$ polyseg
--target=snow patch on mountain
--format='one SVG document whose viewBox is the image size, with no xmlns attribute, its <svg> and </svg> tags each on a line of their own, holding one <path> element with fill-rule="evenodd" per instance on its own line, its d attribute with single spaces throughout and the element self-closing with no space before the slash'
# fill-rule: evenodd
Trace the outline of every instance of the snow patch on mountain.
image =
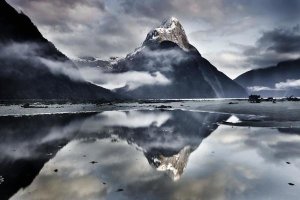
<svg viewBox="0 0 300 200">
<path fill-rule="evenodd" d="M 189 50 L 190 46 L 187 37 L 183 28 L 179 20 L 174 17 L 170 17 L 172 18 L 167 19 L 158 27 L 153 29 L 148 33 L 145 41 L 144 41 L 143 45 L 146 45 L 150 43 L 166 41 L 171 41 L 175 43 L 180 47 L 185 50 Z"/>
<path fill-rule="evenodd" d="M 192 150 L 190 146 L 185 146 L 178 154 L 172 155 L 174 156 L 168 157 L 160 156 L 159 158 L 155 158 L 154 161 L 154 163 L 156 163 L 158 172 L 159 171 L 166 171 L 169 176 L 175 181 L 179 180 L 183 172 L 185 167 L 186 167 L 189 156 L 191 154 Z"/>
<path fill-rule="evenodd" d="M 136 48 L 133 52 L 128 54 L 126 57 L 126 59 L 132 60 L 130 59 L 132 59 L 144 49 L 145 49 L 145 46 L 141 46 L 141 47 Z"/>
</svg>

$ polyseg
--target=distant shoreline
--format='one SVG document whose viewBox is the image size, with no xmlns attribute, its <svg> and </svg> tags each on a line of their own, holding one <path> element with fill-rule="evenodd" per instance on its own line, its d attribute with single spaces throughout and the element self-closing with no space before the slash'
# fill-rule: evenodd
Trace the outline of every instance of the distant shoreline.
<svg viewBox="0 0 300 200">
<path fill-rule="evenodd" d="M 234 115 L 251 116 L 256 123 L 260 120 L 267 121 L 288 122 L 300 122 L 300 102 L 286 101 L 277 101 L 277 103 L 269 102 L 264 101 L 260 103 L 249 103 L 247 99 L 229 99 L 207 100 L 209 99 L 202 100 L 195 99 L 191 100 L 155 100 L 124 102 L 78 103 L 69 103 L 71 102 L 63 103 L 54 103 L 46 102 L 46 105 L 42 102 L 28 103 L 26 108 L 20 101 L 16 104 L 0 104 L 0 117 L 11 116 L 15 116 L 22 117 L 20 116 L 63 114 L 100 113 L 106 111 L 118 111 L 141 110 L 157 110 L 161 111 L 174 110 L 180 110 L 194 112 L 203 112 L 224 113 Z"/>
<path fill-rule="evenodd" d="M 39 103 L 47 105 L 50 104 L 87 104 L 91 103 L 94 104 L 119 103 L 132 103 L 136 102 L 145 103 L 169 103 L 173 102 L 192 101 L 225 101 L 229 100 L 234 101 L 248 101 L 248 98 L 185 98 L 181 99 L 143 99 L 121 100 L 115 100 L 109 101 L 111 100 L 97 99 L 92 100 L 68 99 L 18 99 L 0 100 L 0 105 L 17 105 L 27 103 Z M 272 97 L 275 99 L 281 101 L 279 100 L 284 100 L 288 97 Z M 268 97 L 263 98 L 267 100 Z M 296 98 L 300 98 L 300 97 L 294 97 Z"/>
</svg>

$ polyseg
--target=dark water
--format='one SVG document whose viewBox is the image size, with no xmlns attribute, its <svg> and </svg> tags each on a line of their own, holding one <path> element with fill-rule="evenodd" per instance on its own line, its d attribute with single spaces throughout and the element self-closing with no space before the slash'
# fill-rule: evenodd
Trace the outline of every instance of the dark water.
<svg viewBox="0 0 300 200">
<path fill-rule="evenodd" d="M 237 122 L 238 118 L 225 114 L 182 111 L 109 111 L 97 114 L 50 115 L 25 117 L 0 117 L 0 199 L 28 200 L 103 199 L 247 199 L 299 199 L 300 193 L 300 138 L 298 129 L 286 129 L 243 127 L 221 125 L 223 121 Z"/>
</svg>

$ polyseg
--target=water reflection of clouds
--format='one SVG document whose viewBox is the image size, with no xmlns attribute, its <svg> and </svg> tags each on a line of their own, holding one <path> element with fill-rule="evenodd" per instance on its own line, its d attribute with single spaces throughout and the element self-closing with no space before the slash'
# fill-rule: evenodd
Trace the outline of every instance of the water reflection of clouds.
<svg viewBox="0 0 300 200">
<path fill-rule="evenodd" d="M 11 159 L 32 158 L 41 156 L 35 147 L 41 146 L 50 143 L 61 140 L 70 140 L 80 133 L 81 135 L 98 132 L 107 127 L 117 126 L 132 128 L 143 128 L 153 125 L 151 126 L 159 127 L 172 117 L 169 113 L 160 112 L 148 112 L 132 111 L 128 112 L 116 111 L 108 111 L 92 116 L 72 120 L 64 125 L 54 124 L 48 128 L 42 129 L 32 130 L 28 129 L 28 133 L 22 133 L 23 126 L 17 127 L 13 127 L 13 129 L 9 130 L 4 129 L 2 137 L 4 138 L 0 142 L 0 150 L 1 152 L 0 157 L 8 157 Z M 7 134 L 12 131 L 11 135 L 17 135 L 20 139 Z M 26 137 L 25 134 L 29 134 Z"/>
<path fill-rule="evenodd" d="M 155 126 L 159 127 L 164 124 L 167 120 L 171 118 L 171 114 L 166 112 L 148 112 L 132 111 L 128 112 L 114 111 L 107 111 L 109 112 L 104 112 L 99 115 L 102 119 L 102 120 L 98 122 L 105 126 L 118 126 L 134 128 L 143 127 L 147 127 L 151 125 L 155 125 Z"/>
<path fill-rule="evenodd" d="M 166 113 L 146 113 L 139 111 L 132 111 L 128 112 L 118 111 L 106 111 L 101 113 L 81 120 L 77 120 L 64 127 L 58 127 L 52 128 L 51 132 L 46 136 L 48 137 L 43 138 L 42 142 L 47 142 L 55 140 L 62 139 L 76 132 L 83 134 L 94 133 L 99 131 L 106 127 L 121 127 L 136 128 L 147 127 L 153 125 L 159 127 L 167 121 L 171 116 L 170 114 Z"/>
<path fill-rule="evenodd" d="M 217 142 L 229 145 L 233 147 L 238 147 L 240 151 L 252 149 L 257 151 L 264 159 L 269 162 L 272 161 L 276 163 L 287 161 L 285 160 L 296 158 L 294 159 L 300 158 L 300 136 L 296 134 L 287 134 L 279 132 L 276 128 L 265 128 L 243 127 L 239 127 L 239 128 L 227 126 L 222 126 L 222 134 L 217 135 L 216 137 L 219 141 Z"/>
<path fill-rule="evenodd" d="M 70 143 L 66 146 L 57 154 L 55 158 L 48 162 L 37 177 L 29 187 L 20 191 L 11 198 L 12 200 L 21 199 L 25 200 L 52 199 L 60 200 L 63 199 L 151 199 L 187 199 L 185 197 L 211 199 L 223 199 L 226 194 L 225 186 L 230 183 L 233 186 L 226 174 L 222 172 L 213 172 L 208 174 L 204 177 L 191 178 L 175 183 L 170 179 L 165 177 L 164 173 L 159 173 L 149 166 L 147 161 L 141 152 L 136 151 L 133 147 L 128 145 L 124 141 L 114 145 L 108 140 L 98 140 L 91 144 L 83 143 L 79 140 Z M 92 165 L 88 162 L 91 160 L 98 160 L 100 164 Z M 125 189 L 123 193 L 115 192 L 119 188 Z M 82 154 L 87 154 L 88 158 L 82 158 Z M 52 172 L 56 167 L 59 171 L 56 173 Z M 241 187 L 238 183 L 234 183 L 236 187 Z M 102 182 L 106 183 L 104 186 Z"/>
<path fill-rule="evenodd" d="M 224 119 L 213 115 L 178 112 L 142 112 L 138 111 L 130 112 L 103 112 L 80 121 L 63 128 L 68 132 L 78 131 L 82 134 L 61 149 L 54 158 L 46 164 L 30 186 L 23 190 L 19 190 L 11 200 L 22 199 L 26 200 L 49 199 L 121 199 L 234 199 L 298 199 L 299 193 L 286 184 L 290 182 L 300 185 L 297 175 L 299 175 L 300 164 L 298 150 L 298 145 L 300 141 L 300 136 L 280 133 L 276 129 L 262 128 L 234 127 L 222 125 L 203 141 L 204 136 L 211 133 L 207 130 L 218 127 L 214 123 Z M 196 148 L 201 142 L 203 143 L 189 155 L 188 163 L 180 181 L 174 182 L 166 177 L 165 173 L 158 172 L 150 166 L 144 152 L 135 150 L 138 145 L 143 150 L 154 148 L 171 148 L 184 146 L 192 142 Z M 102 139 L 89 134 L 99 130 L 119 137 L 117 142 L 113 143 L 110 138 Z M 285 163 L 286 159 L 291 159 L 292 165 L 287 167 Z M 128 146 L 128 140 L 132 139 L 133 135 L 138 136 L 134 138 Z M 94 165 L 89 162 L 93 160 L 98 161 Z M 120 188 L 125 190 L 122 192 L 115 192 Z M 57 174 L 52 170 L 58 169 Z M 56 132 L 62 132 L 58 128 Z"/>
<path fill-rule="evenodd" d="M 182 178 L 201 177 L 209 176 L 213 173 L 220 172 L 227 174 L 226 180 L 229 182 L 223 187 L 229 192 L 231 191 L 233 196 L 229 199 L 239 199 L 242 195 L 246 199 L 297 199 L 300 194 L 288 186 L 287 182 L 292 182 L 299 186 L 300 182 L 297 178 L 300 172 L 300 156 L 291 157 L 294 152 L 288 148 L 297 149 L 290 142 L 299 144 L 300 136 L 285 134 L 280 134 L 277 129 L 263 128 L 234 127 L 228 126 L 220 126 L 210 137 L 206 139 L 198 149 L 191 155 L 188 166 L 185 173 Z M 289 143 L 293 147 L 279 147 L 282 141 Z M 278 156 L 282 151 L 288 154 L 281 157 Z M 288 165 L 284 162 L 288 160 L 291 161 L 292 165 Z M 203 160 L 198 160 L 200 156 Z"/>
<path fill-rule="evenodd" d="M 31 185 L 23 191 L 21 190 L 15 195 L 13 199 L 39 199 L 41 194 L 46 199 L 83 199 L 81 198 L 93 199 L 95 195 L 106 196 L 106 199 L 132 199 L 132 195 L 140 199 L 145 195 L 151 199 L 157 198 L 159 194 L 163 197 L 175 199 L 173 188 L 178 187 L 178 191 L 184 189 L 184 184 L 176 186 L 171 179 L 165 177 L 166 173 L 160 173 L 150 166 L 148 161 L 145 156 L 144 153 L 153 148 L 162 153 L 160 149 L 180 149 L 191 143 L 194 147 L 199 145 L 204 137 L 211 132 L 208 131 L 218 125 L 214 124 L 219 120 L 218 115 L 214 115 L 201 113 L 196 114 L 179 111 L 166 112 L 154 111 L 149 111 L 145 112 L 139 111 L 122 112 L 120 111 L 106 112 L 69 123 L 65 126 L 52 128 L 45 138 L 41 139 L 42 143 L 58 140 L 64 138 L 59 133 L 63 135 L 74 135 L 73 132 L 78 132 L 76 139 L 70 142 L 63 148 L 58 153 L 54 158 L 47 163 Z M 95 132 L 101 134 L 109 133 L 109 135 L 116 135 L 122 139 L 116 143 L 112 143 L 110 139 L 97 140 L 94 135 L 89 134 Z M 72 188 L 76 188 L 80 190 L 81 185 L 84 181 L 88 181 L 89 194 L 85 191 L 85 195 L 74 192 Z M 114 191 L 123 186 L 125 190 L 122 194 L 128 194 L 128 198 Z M 98 187 L 101 181 L 107 182 L 106 187 Z M 99 164 L 91 165 L 90 160 L 96 160 Z M 73 186 L 69 189 L 64 185 L 69 183 Z M 138 145 L 144 152 L 135 150 Z M 52 172 L 55 168 L 59 169 L 57 173 Z M 133 142 L 132 145 L 128 145 L 129 141 Z M 81 156 L 87 155 L 86 160 Z M 135 188 L 143 189 L 138 192 Z M 45 191 L 50 188 L 50 193 Z M 62 183 L 62 187 L 56 186 Z M 92 188 L 100 188 L 96 191 Z M 94 179 L 98 180 L 97 184 Z"/>
<path fill-rule="evenodd" d="M 197 169 L 193 170 L 188 168 L 185 176 L 178 182 L 174 182 L 167 178 L 162 173 L 158 173 L 148 165 L 146 160 L 141 152 L 137 151 L 131 146 L 127 145 L 126 142 L 112 143 L 108 140 L 98 140 L 91 144 L 83 143 L 79 140 L 70 143 L 58 153 L 56 157 L 45 165 L 43 169 L 38 176 L 30 186 L 24 190 L 20 190 L 11 200 L 20 199 L 28 200 L 47 199 L 110 199 L 229 199 L 239 199 L 235 197 L 260 189 L 255 187 L 257 183 L 259 187 L 270 183 L 259 180 L 252 170 L 242 165 L 235 165 L 228 162 L 224 162 L 220 166 L 220 160 L 216 160 L 207 164 L 205 159 L 201 156 L 197 161 L 192 158 L 190 162 L 194 162 L 201 163 L 202 167 L 198 165 Z M 90 160 L 96 160 L 100 162 L 94 166 L 89 163 Z M 115 191 L 119 188 L 125 189 L 121 194 Z M 263 198 L 265 194 L 261 191 L 256 194 Z M 88 158 L 82 158 L 82 154 L 87 154 Z M 59 169 L 58 173 L 52 172 L 55 168 Z M 102 182 L 106 183 L 104 186 Z"/>
<path fill-rule="evenodd" d="M 117 195 L 116 190 L 125 186 L 126 184 L 146 181 L 155 178 L 154 170 L 149 165 L 142 152 L 137 151 L 133 146 L 129 146 L 126 142 L 111 143 L 109 139 L 97 140 L 93 143 L 85 143 L 80 140 L 72 141 L 67 145 L 51 160 L 47 163 L 32 184 L 24 190 L 20 190 L 12 199 L 29 199 L 33 200 L 38 199 L 98 199 L 102 197 L 108 199 L 106 195 L 113 197 Z M 98 163 L 93 165 L 89 161 L 97 159 Z M 54 169 L 58 169 L 57 173 L 52 172 Z M 82 155 L 87 155 L 87 157 L 82 157 Z"/>
</svg>

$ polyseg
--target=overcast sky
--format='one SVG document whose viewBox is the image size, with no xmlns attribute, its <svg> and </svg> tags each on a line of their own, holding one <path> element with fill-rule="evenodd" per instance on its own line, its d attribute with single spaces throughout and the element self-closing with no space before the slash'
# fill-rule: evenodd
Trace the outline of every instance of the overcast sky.
<svg viewBox="0 0 300 200">
<path fill-rule="evenodd" d="M 124 56 L 142 44 L 149 31 L 160 24 L 163 20 L 171 16 L 178 18 L 184 27 L 190 43 L 196 47 L 200 53 L 219 69 L 232 78 L 252 68 L 265 67 L 287 59 L 300 57 L 300 0 L 167 0 L 37 0 L 6 0 L 18 10 L 21 10 L 31 18 L 45 37 L 51 41 L 64 53 L 72 58 L 84 56 L 92 56 L 105 59 L 111 56 Z"/>
</svg>

